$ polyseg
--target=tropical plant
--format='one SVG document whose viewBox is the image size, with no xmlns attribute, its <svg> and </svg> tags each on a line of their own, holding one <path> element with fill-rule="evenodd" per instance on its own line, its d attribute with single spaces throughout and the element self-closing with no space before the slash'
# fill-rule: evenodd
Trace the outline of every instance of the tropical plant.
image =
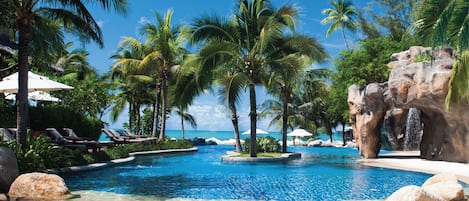
<svg viewBox="0 0 469 201">
<path fill-rule="evenodd" d="M 115 62 L 112 68 L 113 79 L 117 81 L 116 85 L 118 86 L 119 92 L 115 99 L 114 106 L 111 112 L 111 116 L 115 119 L 121 114 L 127 102 L 129 109 L 129 129 L 136 133 L 141 133 L 140 111 L 141 105 L 145 103 L 149 103 L 152 95 L 148 90 L 154 82 L 153 78 L 149 75 L 145 75 L 145 71 L 140 67 L 146 55 L 151 53 L 151 47 L 145 44 L 140 42 L 134 38 L 126 37 L 121 40 L 117 53 L 112 56 Z"/>
<path fill-rule="evenodd" d="M 416 18 L 410 31 L 414 33 L 414 35 L 425 43 L 434 46 L 449 46 L 457 49 L 460 54 L 457 61 L 454 65 L 448 93 L 446 99 L 447 109 L 462 100 L 469 102 L 469 27 L 469 3 L 465 0 L 423 0 L 419 2 L 416 14 Z"/>
<path fill-rule="evenodd" d="M 294 30 L 294 20 L 297 15 L 297 9 L 293 6 L 283 6 L 278 9 L 273 8 L 269 0 L 239 0 L 235 11 L 230 19 L 226 20 L 218 17 L 206 16 L 195 19 L 194 23 L 190 26 L 191 40 L 194 43 L 203 43 L 203 46 L 193 60 L 193 65 L 201 67 L 199 73 L 216 73 L 213 69 L 223 69 L 226 75 L 233 76 L 231 75 L 243 74 L 243 83 L 249 90 L 250 107 L 251 139 L 256 138 L 257 111 L 256 94 L 255 86 L 264 83 L 267 79 L 269 70 L 274 67 L 283 62 L 289 61 L 286 55 L 271 54 L 274 50 L 278 48 L 276 42 L 284 37 L 284 30 Z M 251 157 L 256 157 L 256 143 L 251 143 L 250 154 Z M 202 77 L 211 77 L 207 75 Z"/>
<path fill-rule="evenodd" d="M 279 99 L 283 102 L 282 127 L 282 143 L 283 141 L 282 151 L 287 153 L 287 133 L 288 125 L 289 105 L 292 101 L 293 93 L 295 93 L 295 89 L 299 83 L 298 78 L 302 73 L 304 68 L 311 64 L 312 61 L 321 61 L 327 57 L 323 47 L 313 38 L 301 35 L 295 35 L 291 37 L 285 37 L 284 40 L 279 40 L 278 49 L 274 50 L 280 54 L 287 55 L 282 59 L 287 60 L 278 64 L 281 64 L 273 67 L 269 80 L 267 83 L 267 88 L 269 92 L 279 97 Z"/>
<path fill-rule="evenodd" d="M 329 36 L 333 32 L 339 29 L 341 29 L 342 36 L 347 50 L 351 50 L 346 39 L 345 33 L 345 29 L 346 29 L 352 32 L 355 32 L 357 28 L 357 24 L 355 20 L 357 13 L 351 1 L 347 0 L 339 0 L 336 2 L 333 0 L 331 0 L 331 4 L 334 8 L 327 8 L 322 11 L 323 15 L 324 14 L 328 16 L 322 20 L 320 24 L 328 24 L 333 23 L 328 29 L 325 36 Z"/>
<path fill-rule="evenodd" d="M 17 125 L 20 144 L 26 145 L 26 138 L 28 115 L 28 104 L 27 100 L 28 86 L 27 88 L 29 67 L 28 58 L 31 55 L 29 49 L 32 42 L 36 41 L 36 36 L 45 33 L 40 30 L 48 30 L 42 27 L 50 27 L 48 31 L 53 31 L 60 34 L 63 30 L 55 27 L 60 27 L 53 24 L 63 25 L 66 31 L 71 31 L 79 35 L 82 40 L 93 40 L 102 46 L 103 44 L 101 31 L 98 25 L 82 1 L 62 1 L 26 0 L 22 1 L 12 0 L 7 0 L 2 2 L 0 8 L 2 15 L 1 24 L 15 30 L 18 37 L 18 59 L 19 87 L 17 97 L 17 105 L 18 109 L 17 120 Z M 112 8 L 119 13 L 126 13 L 126 0 L 101 0 L 96 2 L 100 6 L 104 9 L 109 10 Z M 38 41 L 52 40 L 50 38 L 39 38 Z M 61 35 L 52 33 L 54 35 Z"/>
<path fill-rule="evenodd" d="M 149 22 L 145 23 L 141 28 L 142 35 L 146 36 L 147 44 L 152 48 L 150 53 L 145 55 L 140 65 L 140 68 L 147 69 L 151 69 L 157 73 L 152 73 L 154 76 L 157 91 L 161 92 L 161 125 L 159 137 L 160 140 L 165 139 L 166 121 L 168 110 L 168 82 L 172 75 L 172 72 L 176 70 L 183 61 L 183 56 L 188 52 L 182 45 L 184 37 L 180 33 L 179 27 L 177 26 L 172 27 L 171 21 L 173 14 L 173 10 L 168 10 L 164 17 L 158 13 L 155 12 L 156 24 Z M 155 109 L 153 128 L 153 135 L 156 135 L 157 115 Z M 159 100 L 160 96 L 157 95 L 155 99 L 155 105 L 157 109 L 159 104 L 156 104 Z"/>
<path fill-rule="evenodd" d="M 180 107 L 175 111 L 176 113 L 181 119 L 180 118 L 181 128 L 182 140 L 186 139 L 185 138 L 184 122 L 188 122 L 191 126 L 191 127 L 196 128 L 197 126 L 197 124 L 195 118 L 190 114 L 186 112 L 184 108 Z"/>
</svg>

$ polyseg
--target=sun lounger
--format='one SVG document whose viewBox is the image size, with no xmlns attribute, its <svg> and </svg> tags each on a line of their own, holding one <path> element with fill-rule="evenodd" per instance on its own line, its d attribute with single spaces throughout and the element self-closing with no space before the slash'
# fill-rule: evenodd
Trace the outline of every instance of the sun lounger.
<svg viewBox="0 0 469 201">
<path fill-rule="evenodd" d="M 155 138 L 141 138 L 125 136 L 121 136 L 116 130 L 112 129 L 102 129 L 102 130 L 108 138 L 117 143 L 122 143 L 120 144 L 127 143 L 151 143 L 155 141 L 157 139 Z"/>
<path fill-rule="evenodd" d="M 137 138 L 146 138 L 149 136 L 141 135 L 136 135 L 132 133 L 129 129 L 118 129 L 120 130 L 115 130 L 120 134 L 122 135 L 120 136 L 125 136 Z"/>
<path fill-rule="evenodd" d="M 10 131 L 10 129 L 4 128 L 0 128 L 0 136 L 1 140 L 0 141 L 6 141 L 4 142 L 12 141 L 16 140 L 16 134 L 15 134 Z"/>
<path fill-rule="evenodd" d="M 75 134 L 75 136 L 64 136 L 54 128 L 47 128 L 46 130 L 46 134 L 50 137 L 52 141 L 64 147 L 72 147 L 81 148 L 92 149 L 93 152 L 95 152 L 99 149 L 107 146 L 113 144 L 111 143 L 101 143 L 93 140 L 89 140 L 79 137 Z"/>
</svg>

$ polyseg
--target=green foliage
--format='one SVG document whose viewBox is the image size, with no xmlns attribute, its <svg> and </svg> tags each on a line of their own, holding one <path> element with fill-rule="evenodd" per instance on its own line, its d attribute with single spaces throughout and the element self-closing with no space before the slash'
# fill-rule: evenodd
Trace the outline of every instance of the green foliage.
<svg viewBox="0 0 469 201">
<path fill-rule="evenodd" d="M 98 119 L 87 115 L 83 115 L 77 112 L 72 109 L 63 107 L 58 105 L 47 105 L 43 107 L 29 107 L 30 114 L 29 117 L 30 129 L 35 130 L 44 130 L 50 127 L 56 128 L 60 130 L 63 128 L 72 128 L 79 136 L 94 139 L 98 139 L 101 133 L 101 128 L 104 128 L 104 123 Z M 0 118 L 0 127 L 10 128 L 11 127 L 16 127 L 16 108 L 12 106 L 0 108 L 1 115 Z"/>
<path fill-rule="evenodd" d="M 269 136 L 265 136 L 267 137 L 257 137 L 257 152 L 279 152 L 280 150 L 280 145 L 278 141 L 278 140 L 273 137 Z M 250 138 L 246 138 L 248 139 L 245 139 L 245 152 L 249 152 L 250 140 Z"/>
<path fill-rule="evenodd" d="M 426 50 L 428 51 L 422 52 L 421 52 L 417 55 L 416 56 L 413 61 L 416 63 L 419 62 L 427 61 L 431 61 L 435 59 L 435 57 L 432 51 Z"/>
<path fill-rule="evenodd" d="M 19 171 L 23 173 L 26 172 L 43 171 L 50 167 L 56 166 L 62 158 L 56 158 L 59 154 L 59 150 L 56 149 L 52 143 L 50 143 L 46 137 L 39 137 L 32 140 L 28 140 L 26 145 L 24 147 L 18 146 L 15 141 L 8 142 L 2 145 L 8 147 L 14 151 L 17 158 L 18 165 Z"/>
<path fill-rule="evenodd" d="M 172 141 L 167 139 L 159 141 L 155 144 L 129 144 L 107 148 L 105 151 L 89 153 L 85 150 L 79 149 L 60 148 L 49 141 L 47 137 L 40 136 L 32 140 L 28 140 L 27 146 L 22 149 L 14 141 L 6 143 L 4 142 L 0 142 L 0 146 L 6 146 L 13 150 L 17 158 L 19 169 L 21 173 L 42 171 L 52 168 L 58 168 L 83 165 L 100 162 L 105 162 L 116 159 L 128 157 L 130 153 L 135 152 L 174 149 L 185 149 L 193 147 L 192 143 L 187 140 Z"/>
<path fill-rule="evenodd" d="M 347 103 L 348 89 L 352 84 L 357 84 L 362 87 L 366 86 L 367 84 L 377 82 L 377 83 L 384 82 L 388 79 L 390 70 L 387 65 L 390 61 L 390 57 L 392 53 L 399 52 L 407 49 L 413 44 L 406 42 L 397 42 L 388 37 L 382 37 L 360 41 L 360 48 L 351 52 L 349 51 L 342 51 L 340 57 L 335 62 L 337 69 L 337 71 L 333 77 L 333 82 L 330 91 L 330 97 L 331 105 L 328 111 L 329 115 L 344 123 L 344 121 L 348 119 L 348 107 Z"/>
<path fill-rule="evenodd" d="M 74 90 L 61 91 L 53 95 L 63 100 L 60 104 L 64 107 L 70 108 L 77 113 L 84 115 L 97 116 L 103 113 L 103 112 L 110 104 L 112 96 L 109 93 L 111 89 L 111 84 L 106 81 L 105 77 L 88 77 L 84 80 L 68 79 L 62 79 L 61 81 L 74 87 Z"/>
</svg>

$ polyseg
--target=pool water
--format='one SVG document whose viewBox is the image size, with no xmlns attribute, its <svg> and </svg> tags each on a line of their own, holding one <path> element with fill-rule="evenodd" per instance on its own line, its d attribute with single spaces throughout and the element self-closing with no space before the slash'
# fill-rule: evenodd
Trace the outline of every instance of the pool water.
<svg viewBox="0 0 469 201">
<path fill-rule="evenodd" d="M 152 196 L 164 198 L 219 199 L 264 200 L 350 200 L 381 199 L 385 198 L 400 188 L 407 185 L 420 185 L 432 175 L 426 174 L 363 166 L 356 163 L 358 153 L 357 149 L 327 148 L 289 147 L 289 151 L 302 152 L 302 159 L 287 162 L 263 163 L 247 163 L 221 162 L 220 157 L 233 148 L 232 146 L 214 145 L 216 146 L 200 146 L 198 152 L 142 156 L 137 157 L 135 161 L 125 164 L 94 171 L 62 175 L 71 191 L 83 191 L 87 190 L 144 196 Z"/>
</svg>

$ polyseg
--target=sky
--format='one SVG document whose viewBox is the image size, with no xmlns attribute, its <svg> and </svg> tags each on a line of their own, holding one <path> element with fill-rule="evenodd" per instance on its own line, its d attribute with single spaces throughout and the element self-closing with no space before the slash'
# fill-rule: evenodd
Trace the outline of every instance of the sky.
<svg viewBox="0 0 469 201">
<path fill-rule="evenodd" d="M 145 21 L 155 23 L 154 11 L 163 14 L 169 9 L 174 10 L 172 22 L 175 25 L 179 25 L 190 24 L 195 17 L 207 14 L 214 14 L 227 17 L 231 14 L 235 7 L 236 0 L 150 0 L 128 0 L 128 12 L 125 16 L 109 12 L 105 12 L 98 8 L 90 7 L 90 11 L 102 29 L 104 42 L 104 48 L 100 48 L 94 43 L 84 44 L 89 53 L 89 62 L 100 73 L 108 72 L 114 61 L 109 57 L 116 52 L 120 39 L 128 36 L 143 40 L 139 33 L 139 29 Z M 296 31 L 316 38 L 323 46 L 333 59 L 340 51 L 345 49 L 342 37 L 339 32 L 333 33 L 327 38 L 325 34 L 329 25 L 321 25 L 320 21 L 326 16 L 321 13 L 323 9 L 331 7 L 329 0 L 272 0 L 274 6 L 278 8 L 283 5 L 289 4 L 293 4 L 300 8 L 300 16 L 297 24 Z M 197 97 L 188 112 L 195 117 L 197 124 L 197 130 L 219 130 L 228 131 L 233 130 L 229 114 L 223 106 L 218 103 L 218 99 L 215 95 L 208 93 Z M 248 112 L 249 114 L 249 103 L 248 92 L 247 90 L 242 99 L 243 100 L 239 108 L 239 124 L 241 132 L 250 128 Z M 116 122 L 112 122 L 107 114 L 103 117 L 103 121 L 108 122 L 110 128 L 121 128 L 123 123 L 128 121 L 128 114 L 125 110 Z M 172 130 L 180 130 L 180 122 L 179 117 L 175 115 L 171 115 L 167 122 L 167 129 Z M 270 131 L 279 131 L 281 128 L 268 127 L 268 119 L 258 121 L 258 128 Z M 268 96 L 262 88 L 256 91 L 257 95 L 258 105 Z M 310 68 L 333 68 L 330 61 L 320 64 L 313 64 Z M 367 5 L 367 1 L 360 1 L 354 0 L 353 2 L 356 7 L 363 7 Z M 348 35 L 349 40 L 353 41 L 356 36 Z M 185 124 L 185 129 L 189 130 L 193 129 Z"/>
</svg>

